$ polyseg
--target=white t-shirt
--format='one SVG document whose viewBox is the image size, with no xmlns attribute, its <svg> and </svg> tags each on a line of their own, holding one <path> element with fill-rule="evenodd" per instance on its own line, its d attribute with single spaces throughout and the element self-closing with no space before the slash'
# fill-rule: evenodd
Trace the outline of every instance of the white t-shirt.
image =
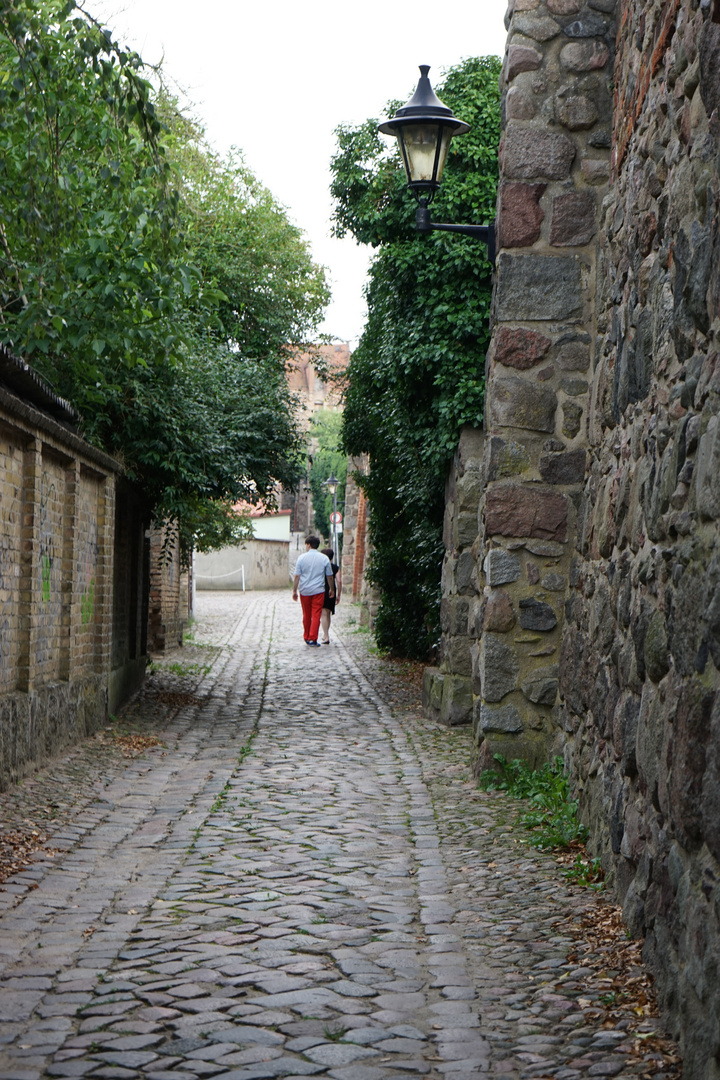
<svg viewBox="0 0 720 1080">
<path fill-rule="evenodd" d="M 332 567 L 329 559 L 318 550 L 311 548 L 299 556 L 295 565 L 295 575 L 299 575 L 298 593 L 307 596 L 325 592 L 325 577 L 332 577 Z"/>
</svg>

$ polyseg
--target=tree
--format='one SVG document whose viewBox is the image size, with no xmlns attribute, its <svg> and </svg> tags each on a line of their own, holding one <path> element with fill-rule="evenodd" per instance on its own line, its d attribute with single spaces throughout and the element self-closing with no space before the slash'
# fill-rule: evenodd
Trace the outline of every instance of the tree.
<svg viewBox="0 0 720 1080">
<path fill-rule="evenodd" d="M 180 400 L 185 409 L 196 399 L 199 406 L 180 429 L 193 432 L 193 444 L 200 452 L 191 472 L 207 481 L 210 498 L 186 506 L 168 501 L 177 492 L 168 484 L 163 504 L 169 512 L 183 515 L 195 537 L 195 547 L 206 549 L 239 539 L 237 517 L 230 515 L 236 534 L 227 536 L 227 507 L 214 493 L 231 492 L 231 500 L 272 502 L 275 482 L 291 489 L 302 474 L 303 440 L 286 377 L 286 367 L 298 349 L 306 348 L 306 338 L 313 336 L 329 296 L 323 270 L 313 263 L 306 241 L 268 191 L 250 172 L 236 149 L 223 158 L 206 145 L 203 129 L 181 112 L 176 101 L 163 94 L 158 110 L 166 126 L 166 152 L 179 180 L 179 212 L 189 250 L 200 277 L 202 292 L 190 297 L 192 363 L 184 366 Z M 206 318 L 205 292 L 219 289 L 219 298 L 210 318 Z"/>
<path fill-rule="evenodd" d="M 309 480 L 315 515 L 315 527 L 321 537 L 330 537 L 332 530 L 330 515 L 333 510 L 334 499 L 323 485 L 332 473 L 340 480 L 337 492 L 337 503 L 341 508 L 344 504 L 347 473 L 347 455 L 340 450 L 342 414 L 326 411 L 314 413 L 308 434 L 311 444 L 315 443 L 317 448 L 312 452 L 312 464 L 310 468 Z"/>
<path fill-rule="evenodd" d="M 377 135 L 377 120 L 371 119 L 359 127 L 338 129 L 339 150 L 332 162 L 336 236 L 352 233 L 358 241 L 379 248 L 370 271 L 367 324 L 349 367 L 342 442 L 348 454 L 369 454 L 370 474 L 357 478 L 368 496 L 373 553 L 367 572 L 382 596 L 374 633 L 380 645 L 396 654 L 424 658 L 438 638 L 444 483 L 462 425 L 481 425 L 484 399 L 484 356 L 489 338 L 488 324 L 491 295 L 491 270 L 484 248 L 474 239 L 441 233 L 421 237 L 414 231 L 414 202 L 407 191 L 399 155 Z M 449 71 L 437 93 L 471 128 L 470 134 L 454 139 L 440 190 L 433 206 L 435 220 L 470 222 L 491 221 L 495 213 L 500 115 L 498 81 L 502 62 L 496 57 L 470 59 Z"/>
<path fill-rule="evenodd" d="M 1 278 L 2 340 L 29 356 L 46 377 L 72 393 L 75 404 L 90 415 L 114 393 L 126 370 L 172 357 L 181 347 L 177 316 L 196 283 L 178 227 L 177 196 L 161 143 L 161 131 L 140 57 L 114 44 L 109 35 L 71 3 L 49 0 L 7 0 L 0 8 L 0 218 L 3 254 Z"/>
<path fill-rule="evenodd" d="M 222 161 L 204 143 L 201 131 L 190 122 L 169 124 L 167 102 L 153 91 L 140 56 L 124 49 L 72 0 L 3 0 L 0 13 L 0 340 L 29 358 L 60 394 L 72 400 L 83 415 L 83 434 L 94 444 L 122 457 L 127 475 L 142 485 L 158 520 L 179 517 L 183 540 L 206 546 L 233 533 L 232 502 L 271 497 L 275 481 L 291 487 L 299 475 L 300 438 L 284 376 L 285 347 L 314 332 L 328 295 L 322 271 L 314 266 L 301 234 L 235 154 Z"/>
<path fill-rule="evenodd" d="M 209 324 L 216 339 L 245 358 L 274 360 L 283 372 L 288 359 L 316 335 L 319 319 L 330 297 L 323 269 L 315 264 L 301 230 L 288 220 L 286 213 L 245 164 L 241 153 L 235 148 L 223 158 L 206 145 L 203 128 L 182 112 L 177 101 L 163 92 L 158 111 L 166 127 L 165 148 L 179 184 L 180 215 L 194 266 L 200 271 L 201 282 L 221 292 Z M 202 323 L 203 303 L 195 313 Z"/>
</svg>

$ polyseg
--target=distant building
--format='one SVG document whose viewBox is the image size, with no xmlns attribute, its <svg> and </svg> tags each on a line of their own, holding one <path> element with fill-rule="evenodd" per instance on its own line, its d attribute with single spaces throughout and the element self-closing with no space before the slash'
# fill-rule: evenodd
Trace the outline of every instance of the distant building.
<svg viewBox="0 0 720 1080">
<path fill-rule="evenodd" d="M 313 352 L 297 353 L 288 365 L 287 374 L 289 388 L 301 399 L 301 407 L 306 423 L 310 422 L 313 413 L 321 410 L 338 411 L 342 410 L 341 389 L 334 381 L 326 382 L 318 374 L 313 361 L 316 353 L 333 373 L 343 373 L 347 368 L 351 355 L 348 343 L 339 342 L 331 345 L 320 346 Z"/>
<path fill-rule="evenodd" d="M 299 417 L 304 428 L 308 427 L 314 414 L 321 411 L 342 412 L 342 389 L 335 380 L 327 381 L 320 378 L 313 363 L 314 353 L 304 352 L 295 355 L 288 365 L 287 372 L 288 385 L 299 400 Z M 291 528 L 293 533 L 306 533 L 314 530 L 314 512 L 311 493 L 306 478 L 295 492 L 281 491 L 278 506 L 291 512 Z M 331 345 L 318 346 L 315 351 L 330 370 L 336 373 L 345 373 L 351 357 L 349 343 L 339 342 Z"/>
</svg>

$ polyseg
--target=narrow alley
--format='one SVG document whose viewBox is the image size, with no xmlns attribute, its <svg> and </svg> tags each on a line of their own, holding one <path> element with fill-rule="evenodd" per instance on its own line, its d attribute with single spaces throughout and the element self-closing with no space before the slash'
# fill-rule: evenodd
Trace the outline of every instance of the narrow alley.
<svg viewBox="0 0 720 1080">
<path fill-rule="evenodd" d="M 38 777 L 0 799 L 0 825 L 36 820 L 53 792 L 66 792 L 65 813 L 43 825 L 49 837 L 30 865 L 7 880 L 0 892 L 0 1078 L 14 1080 L 58 1077 L 251 1080 L 313 1076 L 360 1080 L 424 1076 L 431 1080 L 558 1078 L 667 1075 L 637 1048 L 626 1022 L 610 1023 L 570 932 L 595 897 L 566 883 L 554 859 L 519 843 L 504 796 L 479 791 L 470 776 L 468 731 L 438 728 L 411 709 L 394 708 L 367 679 L 373 660 L 352 608 L 338 609 L 339 635 L 329 648 L 309 650 L 302 639 L 298 606 L 281 593 L 200 594 L 193 655 L 202 657 L 191 691 L 146 693 L 132 714 L 150 738 L 132 758 L 81 748 L 66 755 Z"/>
</svg>

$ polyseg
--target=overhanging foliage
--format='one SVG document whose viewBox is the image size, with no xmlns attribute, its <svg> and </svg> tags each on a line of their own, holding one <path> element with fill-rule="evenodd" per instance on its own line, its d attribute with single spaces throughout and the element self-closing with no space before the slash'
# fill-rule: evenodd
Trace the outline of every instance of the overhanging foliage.
<svg viewBox="0 0 720 1080">
<path fill-rule="evenodd" d="M 86 438 L 122 459 L 128 476 L 142 485 L 159 520 L 178 516 L 184 541 L 207 547 L 233 527 L 226 510 L 236 499 L 256 500 L 270 496 L 275 480 L 290 487 L 297 477 L 300 441 L 285 380 L 286 349 L 313 336 L 328 296 L 323 274 L 313 263 L 301 233 L 235 154 L 221 160 L 203 141 L 202 132 L 152 89 L 140 56 L 122 47 L 72 0 L 3 0 L 0 4 L 0 339 L 26 358 L 82 413 Z"/>
</svg>

